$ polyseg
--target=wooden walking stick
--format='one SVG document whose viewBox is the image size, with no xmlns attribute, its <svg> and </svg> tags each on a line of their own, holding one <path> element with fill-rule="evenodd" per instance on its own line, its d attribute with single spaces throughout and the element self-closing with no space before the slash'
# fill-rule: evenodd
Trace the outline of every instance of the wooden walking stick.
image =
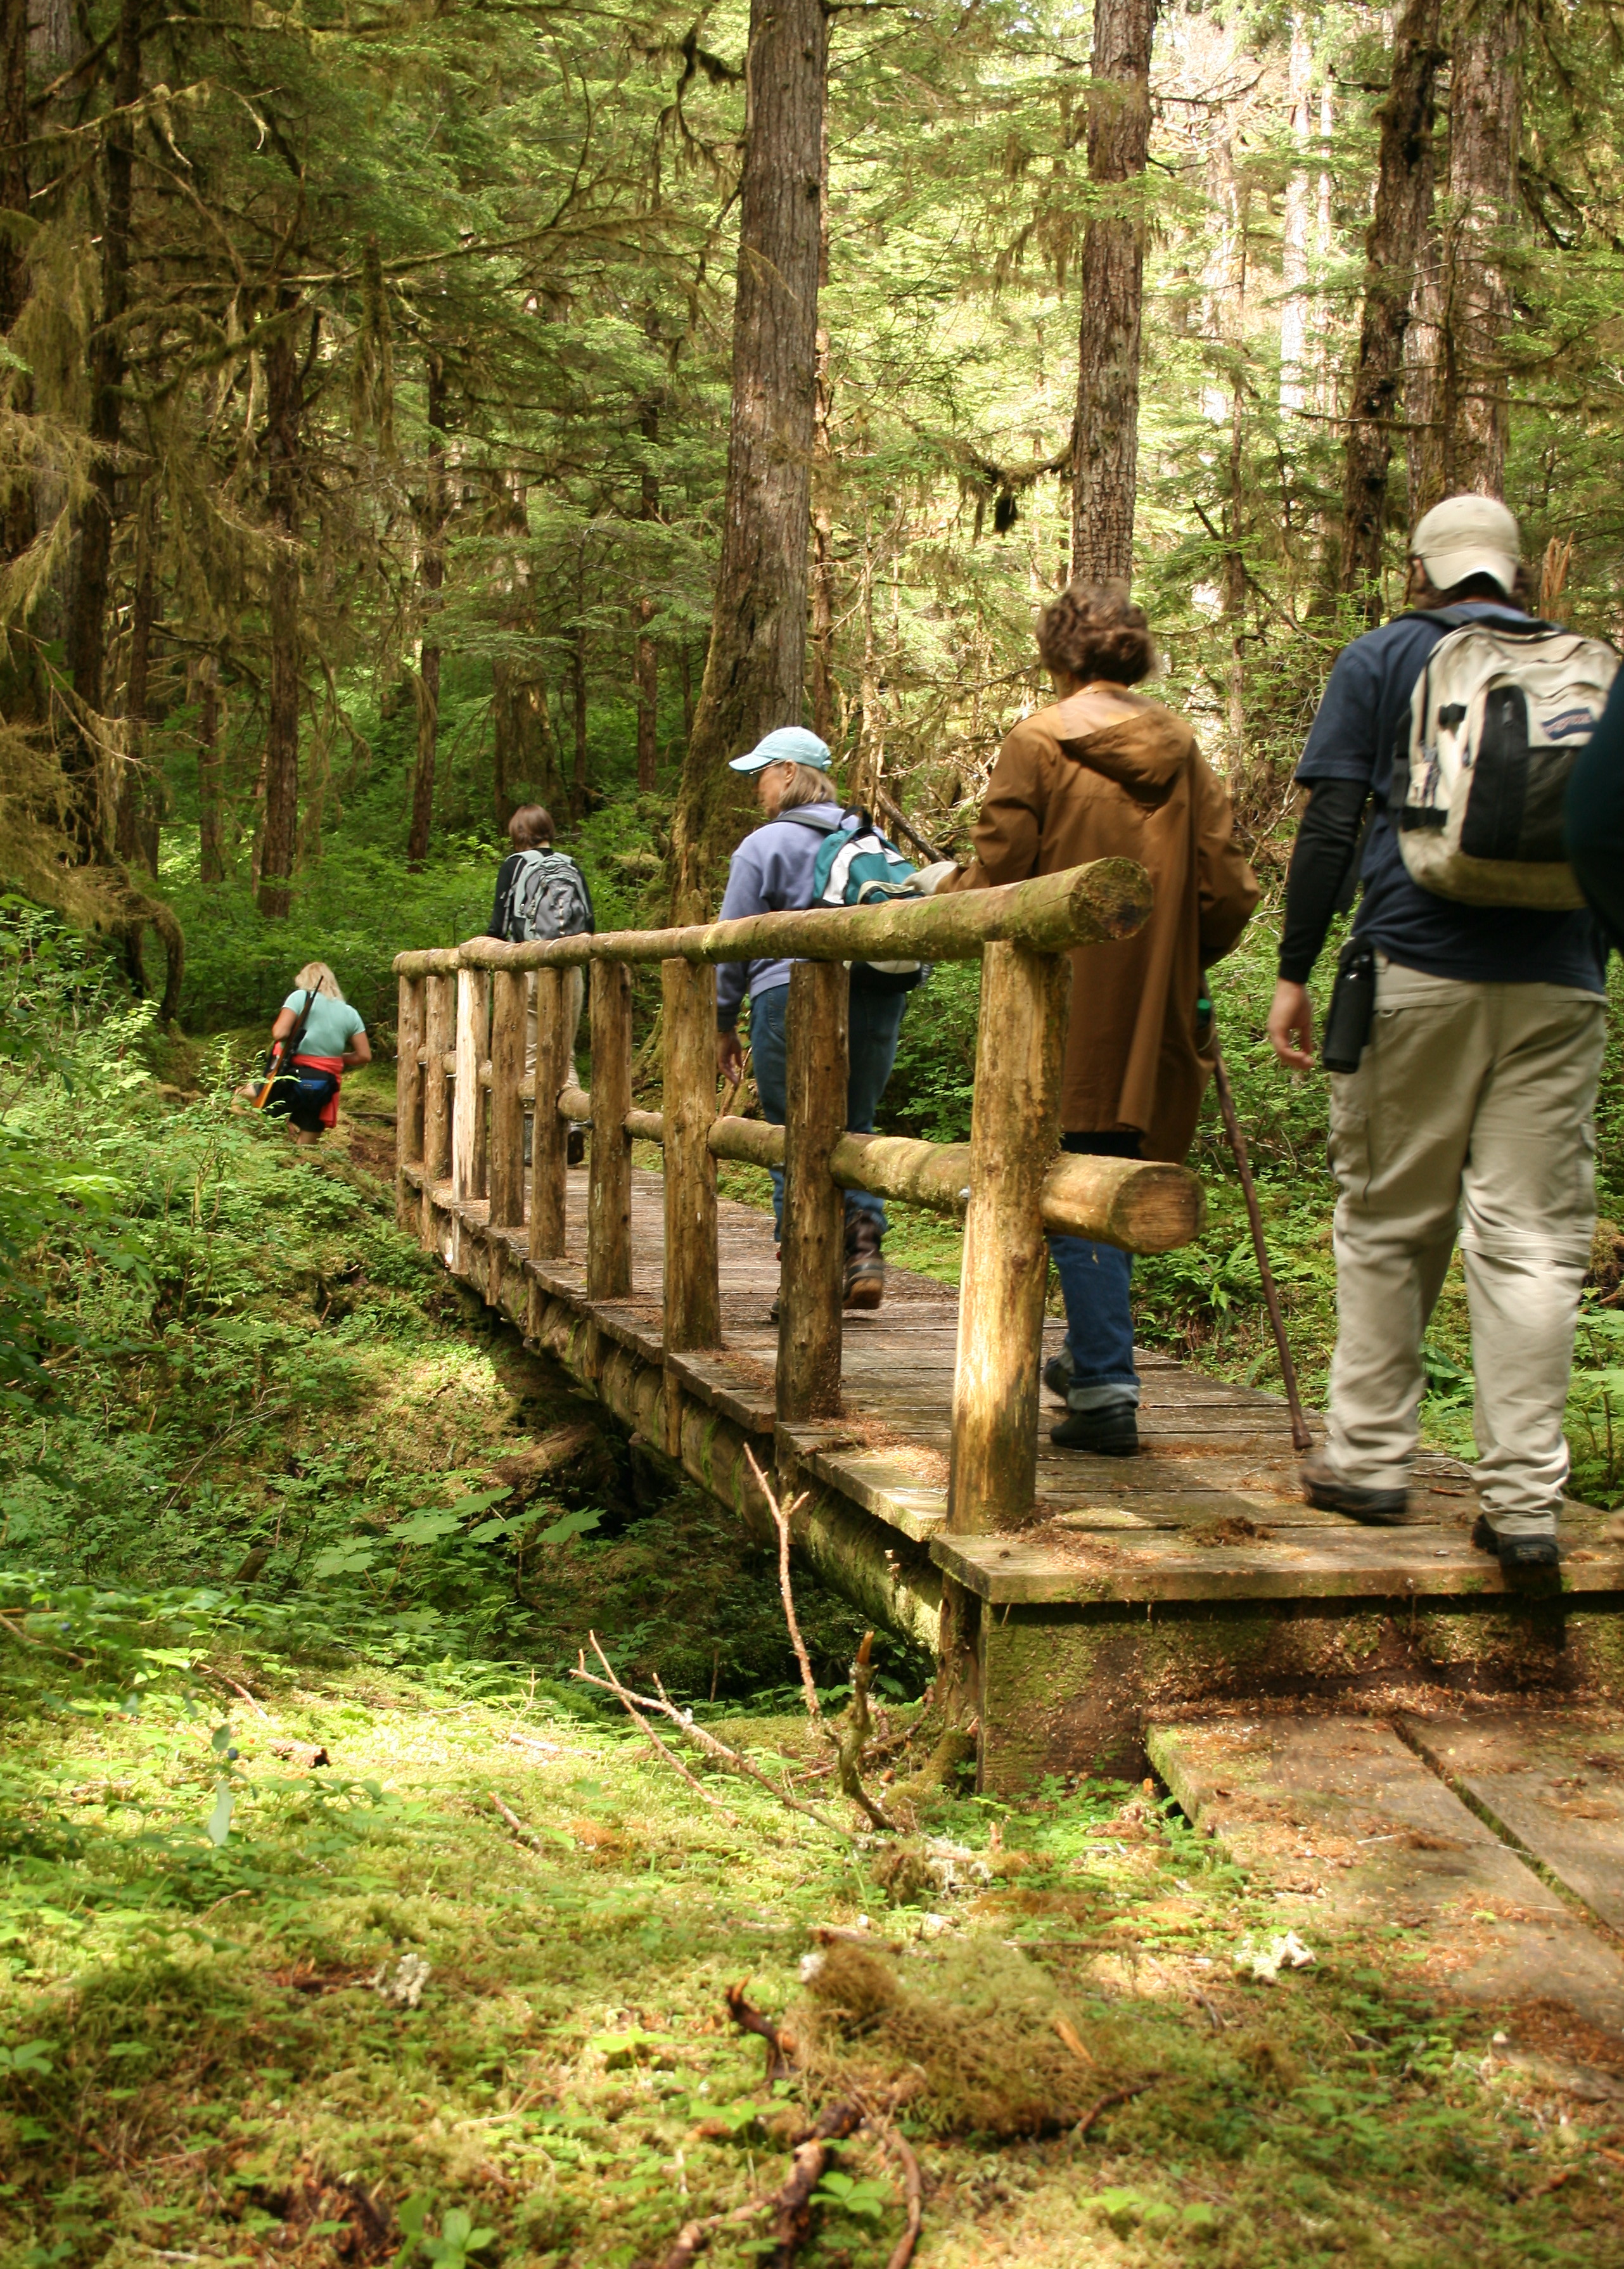
<svg viewBox="0 0 1624 2269">
<path fill-rule="evenodd" d="M 1277 1289 L 1266 1252 L 1263 1223 L 1247 1153 L 1223 1057 L 1214 1029 L 1211 1042 L 1216 1088 L 1223 1122 L 1241 1182 L 1266 1308 L 1281 1364 L 1295 1450 L 1302 1453 L 1312 1448 L 1312 1438 L 1302 1405 L 1295 1366 L 1288 1341 Z"/>
</svg>

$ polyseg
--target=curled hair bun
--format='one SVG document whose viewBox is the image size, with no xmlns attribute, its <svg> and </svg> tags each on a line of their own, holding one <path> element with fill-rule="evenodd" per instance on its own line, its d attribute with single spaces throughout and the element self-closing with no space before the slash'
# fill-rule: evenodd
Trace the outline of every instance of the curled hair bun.
<svg viewBox="0 0 1624 2269">
<path fill-rule="evenodd" d="M 1155 655 L 1146 612 L 1128 598 L 1126 587 L 1117 583 L 1096 584 L 1080 579 L 1073 582 L 1042 611 L 1036 632 L 1039 652 L 1046 668 L 1085 684 L 1099 679 L 1131 686 L 1144 678 L 1155 666 Z"/>
</svg>

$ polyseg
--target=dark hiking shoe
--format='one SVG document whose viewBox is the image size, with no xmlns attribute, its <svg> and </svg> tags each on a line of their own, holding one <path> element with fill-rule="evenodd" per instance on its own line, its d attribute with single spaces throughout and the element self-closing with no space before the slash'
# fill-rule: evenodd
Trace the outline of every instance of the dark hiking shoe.
<svg viewBox="0 0 1624 2269">
<path fill-rule="evenodd" d="M 864 1210 L 850 1213 L 845 1221 L 845 1262 L 843 1304 L 848 1308 L 865 1311 L 878 1310 L 883 1299 L 884 1269 L 880 1224 L 873 1214 Z"/>
<path fill-rule="evenodd" d="M 1409 1500 L 1407 1490 L 1370 1489 L 1345 1481 L 1324 1456 L 1308 1459 L 1300 1471 L 1304 1501 L 1318 1509 L 1335 1512 L 1367 1526 L 1403 1526 L 1408 1519 Z"/>
<path fill-rule="evenodd" d="M 1139 1450 L 1135 1406 L 1130 1403 L 1114 1403 L 1093 1410 L 1069 1410 L 1065 1419 L 1051 1431 L 1051 1441 L 1058 1447 L 1109 1456 L 1133 1456 Z"/>
<path fill-rule="evenodd" d="M 579 1125 L 572 1125 L 568 1131 L 566 1141 L 566 1162 L 569 1166 L 579 1165 L 585 1160 L 587 1143 L 585 1129 Z"/>
<path fill-rule="evenodd" d="M 1049 1359 L 1043 1371 L 1043 1386 L 1052 1393 L 1064 1401 L 1067 1396 L 1073 1369 L 1072 1359 L 1068 1349 L 1063 1348 L 1057 1355 Z"/>
<path fill-rule="evenodd" d="M 1500 1534 L 1482 1514 L 1478 1515 L 1470 1540 L 1474 1547 L 1496 1557 L 1503 1571 L 1507 1574 L 1554 1569 L 1560 1565 L 1561 1556 L 1556 1534 Z"/>
</svg>

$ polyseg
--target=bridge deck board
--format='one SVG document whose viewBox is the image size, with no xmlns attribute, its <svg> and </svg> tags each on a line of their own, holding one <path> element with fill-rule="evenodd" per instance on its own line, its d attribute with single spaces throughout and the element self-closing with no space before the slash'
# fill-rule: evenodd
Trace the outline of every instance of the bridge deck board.
<svg viewBox="0 0 1624 2269">
<path fill-rule="evenodd" d="M 1286 1406 L 1279 1398 L 1207 1378 L 1155 1351 L 1141 1351 L 1141 1455 L 1119 1460 L 1052 1449 L 1045 1437 L 1060 1408 L 1047 1396 L 1034 1524 L 1014 1537 L 946 1535 L 945 1522 L 957 1301 L 952 1286 L 893 1268 L 882 1309 L 845 1318 L 841 1420 L 790 1432 L 811 1472 L 877 1518 L 922 1543 L 964 1585 L 993 1604 L 1444 1596 L 1501 1592 L 1499 1568 L 1468 1542 L 1477 1502 L 1469 1468 L 1446 1457 L 1421 1460 L 1411 1527 L 1362 1529 L 1302 1503 Z M 757 1209 L 722 1200 L 719 1217 L 723 1347 L 673 1359 L 687 1392 L 765 1441 L 773 1432 L 772 1374 L 778 1335 L 770 1316 L 778 1278 L 770 1218 Z M 652 1362 L 660 1362 L 663 1182 L 660 1173 L 637 1169 L 632 1185 L 633 1297 L 590 1309 L 601 1327 Z M 1571 1505 L 1561 1584 L 1567 1593 L 1624 1593 L 1624 1548 L 1602 1537 L 1602 1515 Z M 586 1172 L 578 1169 L 568 1175 L 565 1255 L 536 1265 L 543 1285 L 585 1312 Z M 1045 1357 L 1060 1347 L 1064 1327 L 1052 1317 L 1045 1328 Z M 523 1232 L 511 1232 L 509 1248 L 522 1252 Z M 483 1208 L 464 1207 L 463 1220 L 475 1223 Z"/>
</svg>

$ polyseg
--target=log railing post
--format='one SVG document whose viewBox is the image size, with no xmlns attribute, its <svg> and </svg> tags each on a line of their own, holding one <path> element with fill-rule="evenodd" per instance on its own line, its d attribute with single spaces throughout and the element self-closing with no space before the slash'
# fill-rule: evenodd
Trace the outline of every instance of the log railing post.
<svg viewBox="0 0 1624 2269">
<path fill-rule="evenodd" d="M 420 1217 L 420 1199 L 407 1182 L 405 1169 L 421 1165 L 424 1156 L 424 1068 L 418 1060 L 424 1041 L 425 979 L 402 976 L 398 981 L 396 1051 L 396 1083 L 397 1224 L 403 1229 L 415 1228 Z"/>
<path fill-rule="evenodd" d="M 557 1098 L 568 1077 L 567 1040 L 564 1030 L 565 972 L 557 968 L 543 967 L 535 972 L 535 1082 L 528 1253 L 531 1259 L 559 1257 L 565 1253 L 568 1129 L 557 1112 Z"/>
<path fill-rule="evenodd" d="M 715 975 L 712 967 L 668 959 L 662 965 L 664 1232 L 663 1334 L 667 1353 L 717 1346 L 720 1339 L 716 1167 L 706 1140 L 716 1110 Z M 676 1392 L 668 1377 L 668 1395 Z"/>
<path fill-rule="evenodd" d="M 591 1130 L 587 1211 L 587 1293 L 590 1299 L 624 1299 L 632 1290 L 631 1231 L 631 1142 L 624 1123 L 631 1105 L 631 975 L 625 965 L 599 962 L 590 969 Z"/>
<path fill-rule="evenodd" d="M 1070 959 L 1004 942 L 989 944 L 984 955 L 971 1134 L 971 1158 L 960 1295 L 947 1525 L 949 1531 L 975 1532 L 1018 1527 L 1032 1520 L 1035 1504 L 1041 1346 L 1049 1255 L 1040 1212 L 1042 1186 L 1057 1144 L 1061 1069 L 1070 983 Z"/>
<path fill-rule="evenodd" d="M 484 1094 L 478 1074 L 487 1052 L 489 1030 L 488 974 L 481 969 L 459 969 L 455 980 L 456 994 L 451 1173 L 453 1200 L 459 1203 L 484 1196 L 485 1189 L 484 1131 L 486 1116 Z"/>
<path fill-rule="evenodd" d="M 433 1193 L 450 1175 L 452 1153 L 451 1089 L 444 1061 L 452 1050 L 455 1033 L 455 980 L 451 975 L 432 974 L 424 978 L 425 1002 L 424 1025 L 424 1056 L 422 1242 L 428 1251 L 438 1250 L 439 1239 L 433 1216 Z"/>
<path fill-rule="evenodd" d="M 843 964 L 797 962 L 792 967 L 788 1004 L 784 1201 L 776 1410 L 780 1422 L 838 1415 L 840 1406 L 845 1196 L 831 1177 L 830 1157 L 845 1127 L 849 1047 L 849 972 Z"/>
<path fill-rule="evenodd" d="M 492 1227 L 518 1227 L 524 1221 L 523 1098 L 520 1089 L 524 1075 L 528 986 L 524 972 L 498 971 L 493 978 L 491 1038 L 491 1083 L 490 1094 L 490 1223 Z"/>
</svg>

